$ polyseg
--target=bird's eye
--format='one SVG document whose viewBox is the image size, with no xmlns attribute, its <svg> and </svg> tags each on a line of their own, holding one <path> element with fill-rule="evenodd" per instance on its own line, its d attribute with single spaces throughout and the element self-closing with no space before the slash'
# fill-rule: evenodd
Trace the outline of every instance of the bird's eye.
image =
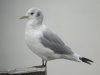
<svg viewBox="0 0 100 75">
<path fill-rule="evenodd" d="M 32 13 L 34 12 L 30 13 L 32 15 L 35 13 Z"/>
</svg>

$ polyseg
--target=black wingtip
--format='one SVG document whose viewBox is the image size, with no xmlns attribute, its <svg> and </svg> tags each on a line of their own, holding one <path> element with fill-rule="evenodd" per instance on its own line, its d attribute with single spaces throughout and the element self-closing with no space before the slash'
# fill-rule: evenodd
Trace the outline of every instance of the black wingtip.
<svg viewBox="0 0 100 75">
<path fill-rule="evenodd" d="M 95 63 L 93 61 L 89 59 L 84 57 L 80 57 L 79 59 L 83 62 L 88 64 L 91 65 L 91 63 Z"/>
</svg>

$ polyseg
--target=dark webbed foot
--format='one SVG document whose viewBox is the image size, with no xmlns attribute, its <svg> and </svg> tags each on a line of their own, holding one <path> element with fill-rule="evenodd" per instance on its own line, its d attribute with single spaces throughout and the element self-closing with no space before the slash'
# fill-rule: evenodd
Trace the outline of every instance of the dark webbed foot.
<svg viewBox="0 0 100 75">
<path fill-rule="evenodd" d="M 37 65 L 39 66 L 35 66 L 33 67 L 40 68 L 44 68 L 46 66 L 42 65 Z"/>
<path fill-rule="evenodd" d="M 36 66 L 33 67 L 40 68 L 46 67 L 47 61 L 46 61 L 42 59 L 42 65 Z"/>
</svg>

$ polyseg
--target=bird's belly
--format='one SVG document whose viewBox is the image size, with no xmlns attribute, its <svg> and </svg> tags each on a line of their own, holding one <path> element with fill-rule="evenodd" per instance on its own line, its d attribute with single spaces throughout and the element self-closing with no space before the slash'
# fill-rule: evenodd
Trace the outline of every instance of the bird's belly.
<svg viewBox="0 0 100 75">
<path fill-rule="evenodd" d="M 39 37 L 36 37 L 36 34 L 35 36 L 31 35 L 25 35 L 25 40 L 27 44 L 27 45 L 33 53 L 34 53 L 41 57 L 42 59 L 47 60 L 53 59 L 54 52 L 51 50 L 47 48 L 46 48 L 42 45 L 40 39 L 39 41 Z"/>
</svg>

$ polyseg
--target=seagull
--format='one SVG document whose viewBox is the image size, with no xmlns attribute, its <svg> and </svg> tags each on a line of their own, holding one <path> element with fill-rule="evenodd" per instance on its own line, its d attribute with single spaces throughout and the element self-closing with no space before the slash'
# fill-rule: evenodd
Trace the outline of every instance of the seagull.
<svg viewBox="0 0 100 75">
<path fill-rule="evenodd" d="M 57 59 L 66 59 L 78 62 L 82 62 L 92 65 L 90 64 L 94 62 L 93 61 L 78 54 L 72 51 L 72 49 L 66 45 L 58 35 L 50 30 L 44 23 L 43 25 L 43 18 L 44 18 L 43 14 L 40 9 L 36 8 L 30 8 L 25 15 L 26 16 L 23 16 L 19 19 L 26 19 L 28 20 L 26 25 L 25 34 L 25 40 L 27 45 L 31 51 L 37 55 L 42 58 L 42 66 L 46 66 L 47 62 L 47 61 Z"/>
</svg>

